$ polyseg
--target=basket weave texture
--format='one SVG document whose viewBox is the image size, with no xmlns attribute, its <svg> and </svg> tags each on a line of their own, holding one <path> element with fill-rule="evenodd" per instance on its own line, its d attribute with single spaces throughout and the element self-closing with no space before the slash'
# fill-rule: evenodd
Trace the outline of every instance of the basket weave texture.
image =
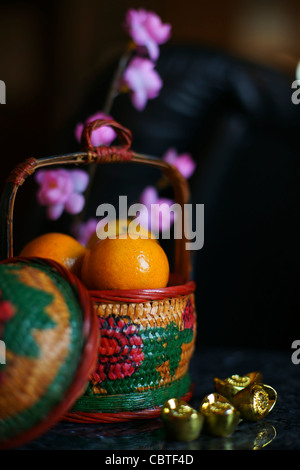
<svg viewBox="0 0 300 470">
<path fill-rule="evenodd" d="M 35 259 L 16 258 L 0 264 L 1 299 L 0 304 L 0 337 L 6 345 L 6 362 L 0 366 L 0 448 L 7 448 L 21 444 L 38 435 L 60 419 L 62 413 L 66 412 L 72 404 L 83 392 L 87 384 L 88 376 L 94 368 L 98 343 L 98 336 L 91 303 L 88 293 L 81 285 L 78 280 L 56 263 Z M 91 355 L 84 357 L 83 354 L 88 350 Z"/>
<path fill-rule="evenodd" d="M 162 404 L 161 398 L 170 393 L 183 395 L 187 393 L 191 385 L 187 375 L 189 363 L 193 353 L 195 341 L 196 323 L 193 294 L 170 299 L 140 303 L 121 303 L 109 304 L 94 302 L 94 308 L 97 314 L 101 339 L 99 350 L 98 363 L 90 381 L 85 397 L 98 397 L 98 402 L 94 400 L 89 407 L 95 410 L 96 402 L 98 409 L 107 412 L 128 411 L 142 409 L 150 406 L 154 407 Z M 88 406 L 88 400 L 82 397 L 74 408 L 82 412 L 84 407 Z M 122 395 L 122 399 L 111 399 L 112 395 Z"/>
</svg>

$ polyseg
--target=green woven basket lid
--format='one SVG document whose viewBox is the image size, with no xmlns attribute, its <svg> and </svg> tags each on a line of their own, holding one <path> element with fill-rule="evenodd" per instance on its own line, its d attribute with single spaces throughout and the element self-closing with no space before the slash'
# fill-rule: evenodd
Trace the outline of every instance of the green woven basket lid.
<svg viewBox="0 0 300 470">
<path fill-rule="evenodd" d="M 89 295 L 78 279 L 59 265 L 46 260 L 15 258 L 0 264 L 0 448 L 8 448 L 18 446 L 44 432 L 64 414 L 84 391 L 95 362 L 98 348 L 98 334 Z"/>
</svg>

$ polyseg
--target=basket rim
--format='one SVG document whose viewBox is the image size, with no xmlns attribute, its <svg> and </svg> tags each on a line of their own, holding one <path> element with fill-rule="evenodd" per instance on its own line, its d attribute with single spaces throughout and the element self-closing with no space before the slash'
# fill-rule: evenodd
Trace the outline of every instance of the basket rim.
<svg viewBox="0 0 300 470">
<path fill-rule="evenodd" d="M 86 424 L 95 423 L 107 423 L 111 424 L 113 423 L 130 422 L 140 420 L 159 418 L 161 415 L 162 406 L 155 406 L 155 407 L 142 410 L 112 413 L 94 412 L 75 411 L 71 410 L 66 413 L 63 417 L 62 421 Z M 195 384 L 192 381 L 189 391 L 180 398 L 188 403 L 191 399 L 194 393 Z"/>
<path fill-rule="evenodd" d="M 89 290 L 92 301 L 100 303 L 114 303 L 118 302 L 125 303 L 140 303 L 152 301 L 165 300 L 193 294 L 196 288 L 196 283 L 192 280 L 191 280 L 183 284 L 168 286 L 163 288 L 151 289 L 146 289 L 102 290 Z"/>
</svg>

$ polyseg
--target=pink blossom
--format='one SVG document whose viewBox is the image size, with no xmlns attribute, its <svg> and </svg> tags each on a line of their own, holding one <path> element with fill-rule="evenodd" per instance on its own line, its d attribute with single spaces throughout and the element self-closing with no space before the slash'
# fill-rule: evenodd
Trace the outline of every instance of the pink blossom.
<svg viewBox="0 0 300 470">
<path fill-rule="evenodd" d="M 74 236 L 83 246 L 87 246 L 87 244 L 93 234 L 95 234 L 97 225 L 98 224 L 98 220 L 93 218 L 90 218 L 85 222 L 74 225 L 71 229 L 71 231 Z"/>
<path fill-rule="evenodd" d="M 196 167 L 196 164 L 192 157 L 189 153 L 183 153 L 179 155 L 176 150 L 177 149 L 171 148 L 163 155 L 163 160 L 175 166 L 185 178 L 189 178 L 193 173 Z"/>
<path fill-rule="evenodd" d="M 158 45 L 165 43 L 170 38 L 171 32 L 171 25 L 167 23 L 163 24 L 160 17 L 153 12 L 144 10 L 143 8 L 137 10 L 129 9 L 126 15 L 125 22 L 125 28 L 128 32 L 136 45 L 146 47 L 150 57 L 154 61 L 158 59 L 159 55 L 159 49 Z"/>
<path fill-rule="evenodd" d="M 133 105 L 140 111 L 144 109 L 148 100 L 157 97 L 162 86 L 162 81 L 158 73 L 154 69 L 154 63 L 148 59 L 136 57 L 131 60 L 125 72 L 123 78 L 124 83 L 132 92 L 131 96 Z"/>
<path fill-rule="evenodd" d="M 140 197 L 140 199 L 141 203 L 145 205 L 146 207 L 150 207 L 151 205 L 156 203 L 158 199 L 158 193 L 154 186 L 147 186 L 142 193 Z"/>
<path fill-rule="evenodd" d="M 169 210 L 174 203 L 173 200 L 165 198 L 159 198 L 157 190 L 151 186 L 147 186 L 140 196 L 140 200 L 144 207 L 142 209 L 139 214 L 139 221 L 141 225 L 147 228 L 155 234 L 169 230 L 170 227 L 174 222 L 176 215 L 173 210 Z"/>
<path fill-rule="evenodd" d="M 36 173 L 36 180 L 40 187 L 39 188 L 37 195 L 38 202 L 42 205 L 47 207 L 47 215 L 49 219 L 54 220 L 58 219 L 64 210 L 69 213 L 74 214 L 81 212 L 85 202 L 84 197 L 81 193 L 85 190 L 88 184 L 89 178 L 87 173 L 81 170 L 76 169 L 72 170 L 58 169 L 52 170 L 41 170 Z"/>
<path fill-rule="evenodd" d="M 98 146 L 103 145 L 109 146 L 116 137 L 116 132 L 110 126 L 104 126 L 94 130 L 91 137 L 91 142 L 94 147 Z M 100 111 L 90 116 L 86 119 L 85 123 L 89 123 L 95 120 L 99 119 L 103 119 L 112 120 L 112 117 Z M 82 133 L 84 126 L 82 123 L 78 123 L 75 129 L 75 136 L 78 142 L 81 142 Z"/>
</svg>

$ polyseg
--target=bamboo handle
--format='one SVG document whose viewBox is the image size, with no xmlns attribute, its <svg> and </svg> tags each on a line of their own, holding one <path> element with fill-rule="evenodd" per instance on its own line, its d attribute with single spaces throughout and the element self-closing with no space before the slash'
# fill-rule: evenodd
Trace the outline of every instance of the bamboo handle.
<svg viewBox="0 0 300 470">
<path fill-rule="evenodd" d="M 137 154 L 131 150 L 132 136 L 130 131 L 115 121 L 97 120 L 86 125 L 82 134 L 82 145 L 84 150 L 81 152 L 57 156 L 46 157 L 37 159 L 33 158 L 28 159 L 16 166 L 10 174 L 5 184 L 0 203 L 0 228 L 1 232 L 0 251 L 0 259 L 4 259 L 13 257 L 13 219 L 15 200 L 18 189 L 25 181 L 32 174 L 38 169 L 49 166 L 58 165 L 102 164 L 106 163 L 123 162 L 134 162 L 154 167 L 159 169 L 169 178 L 174 190 L 174 194 L 175 202 L 181 206 L 182 210 L 182 239 L 175 239 L 175 262 L 174 266 L 175 272 L 185 283 L 190 279 L 190 252 L 185 249 L 186 238 L 184 229 L 186 222 L 184 215 L 184 205 L 189 201 L 189 191 L 187 182 L 176 168 L 172 165 L 158 158 Z M 93 130 L 102 126 L 111 126 L 116 132 L 121 144 L 120 146 L 103 146 L 93 147 L 91 141 L 91 137 Z"/>
</svg>

